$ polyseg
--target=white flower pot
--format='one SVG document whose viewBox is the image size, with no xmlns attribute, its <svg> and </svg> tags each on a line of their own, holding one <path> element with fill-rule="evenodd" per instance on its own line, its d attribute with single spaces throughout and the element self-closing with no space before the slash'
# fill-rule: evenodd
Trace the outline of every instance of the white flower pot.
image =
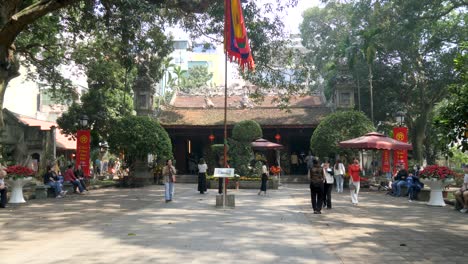
<svg viewBox="0 0 468 264">
<path fill-rule="evenodd" d="M 11 189 L 11 194 L 10 196 L 9 203 L 24 203 L 26 202 L 23 195 L 23 186 L 27 183 L 32 180 L 32 177 L 28 177 L 24 178 L 20 178 L 15 180 L 10 179 L 6 180 Z"/>
<path fill-rule="evenodd" d="M 435 179 L 421 179 L 422 184 L 423 183 L 431 189 L 429 203 L 428 201 L 427 205 L 432 206 L 440 206 L 442 207 L 446 205 L 444 200 L 443 197 L 442 192 L 446 186 L 454 182 L 454 180 L 452 179 L 439 180 Z"/>
</svg>

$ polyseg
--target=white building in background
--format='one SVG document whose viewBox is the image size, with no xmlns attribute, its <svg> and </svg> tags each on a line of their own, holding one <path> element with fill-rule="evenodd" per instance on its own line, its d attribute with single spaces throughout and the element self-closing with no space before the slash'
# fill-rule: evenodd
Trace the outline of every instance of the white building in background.
<svg viewBox="0 0 468 264">
<path fill-rule="evenodd" d="M 21 115 L 45 121 L 55 122 L 60 115 L 68 109 L 67 105 L 55 102 L 45 88 L 40 88 L 36 81 L 26 79 L 28 68 L 24 67 L 20 67 L 20 76 L 11 80 L 7 87 L 5 94 L 3 107 L 8 109 L 10 111 Z M 64 76 L 71 79 L 73 84 L 80 95 L 87 91 L 87 85 L 86 78 L 81 74 L 76 74 L 77 70 L 69 67 L 64 67 Z"/>
</svg>

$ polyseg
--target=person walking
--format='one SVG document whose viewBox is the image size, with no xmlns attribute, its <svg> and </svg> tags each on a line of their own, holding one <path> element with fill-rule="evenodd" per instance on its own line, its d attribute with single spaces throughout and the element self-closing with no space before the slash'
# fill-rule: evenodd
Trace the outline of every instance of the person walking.
<svg viewBox="0 0 468 264">
<path fill-rule="evenodd" d="M 263 190 L 265 197 L 266 195 L 267 188 L 268 174 L 268 167 L 265 162 L 264 164 L 263 162 L 262 168 L 261 181 L 260 192 L 259 190 L 258 195 L 260 195 Z"/>
<path fill-rule="evenodd" d="M 311 194 L 311 199 L 312 207 L 314 211 L 314 214 L 321 214 L 321 210 L 323 202 L 324 184 L 324 180 L 323 168 L 320 167 L 319 164 L 317 160 L 313 160 L 313 166 L 309 171 L 310 186 Z"/>
<path fill-rule="evenodd" d="M 174 184 L 176 181 L 176 172 L 175 168 L 172 164 L 172 160 L 168 159 L 165 166 L 164 166 L 162 174 L 164 178 L 165 190 L 165 199 L 166 203 L 172 201 L 174 192 Z"/>
<path fill-rule="evenodd" d="M 361 169 L 359 164 L 359 160 L 356 158 L 354 158 L 353 163 L 348 166 L 348 171 L 351 177 L 350 178 L 349 187 L 350 185 L 351 200 L 353 205 L 356 206 L 358 205 L 358 196 L 360 188 L 360 173 Z"/>
<path fill-rule="evenodd" d="M 333 175 L 334 173 L 332 169 L 328 160 L 323 164 L 323 173 L 325 178 L 324 189 L 323 197 L 324 207 L 326 206 L 327 209 L 332 209 L 332 205 L 331 198 L 332 200 L 331 194 L 334 183 L 334 179 Z"/>
<path fill-rule="evenodd" d="M 343 191 L 343 187 L 345 171 L 345 167 L 343 163 L 342 163 L 340 159 L 337 159 L 335 164 L 334 167 L 334 176 L 336 184 L 336 192 L 338 193 L 342 193 Z"/>
<path fill-rule="evenodd" d="M 206 176 L 207 169 L 208 167 L 204 159 L 205 158 L 200 158 L 198 165 L 198 192 L 199 190 L 200 194 L 204 194 L 207 191 Z"/>
</svg>

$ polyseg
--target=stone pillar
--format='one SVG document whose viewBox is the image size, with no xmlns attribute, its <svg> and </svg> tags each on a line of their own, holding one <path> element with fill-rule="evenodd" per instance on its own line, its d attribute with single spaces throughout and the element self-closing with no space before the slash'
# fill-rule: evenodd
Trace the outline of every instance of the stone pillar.
<svg viewBox="0 0 468 264">
<path fill-rule="evenodd" d="M 145 160 L 136 160 L 134 166 L 134 170 L 131 176 L 131 184 L 135 187 L 140 187 L 144 186 L 151 185 L 153 181 L 153 176 L 152 172 L 148 166 L 148 162 Z"/>
</svg>

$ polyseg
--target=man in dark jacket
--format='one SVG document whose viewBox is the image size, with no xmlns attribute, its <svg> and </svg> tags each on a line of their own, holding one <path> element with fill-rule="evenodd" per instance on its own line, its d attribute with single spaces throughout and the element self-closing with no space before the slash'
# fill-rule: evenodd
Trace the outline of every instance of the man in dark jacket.
<svg viewBox="0 0 468 264">
<path fill-rule="evenodd" d="M 319 165 L 318 161 L 315 158 L 313 161 L 313 166 L 309 171 L 310 186 L 312 207 L 314 211 L 314 214 L 321 214 L 322 204 L 323 204 L 324 182 L 324 177 L 323 170 Z"/>
<path fill-rule="evenodd" d="M 393 191 L 392 195 L 398 197 L 401 195 L 401 187 L 403 186 L 407 186 L 407 181 L 408 173 L 403 164 L 400 164 L 400 168 L 396 176 L 392 185 L 392 189 Z"/>
</svg>

